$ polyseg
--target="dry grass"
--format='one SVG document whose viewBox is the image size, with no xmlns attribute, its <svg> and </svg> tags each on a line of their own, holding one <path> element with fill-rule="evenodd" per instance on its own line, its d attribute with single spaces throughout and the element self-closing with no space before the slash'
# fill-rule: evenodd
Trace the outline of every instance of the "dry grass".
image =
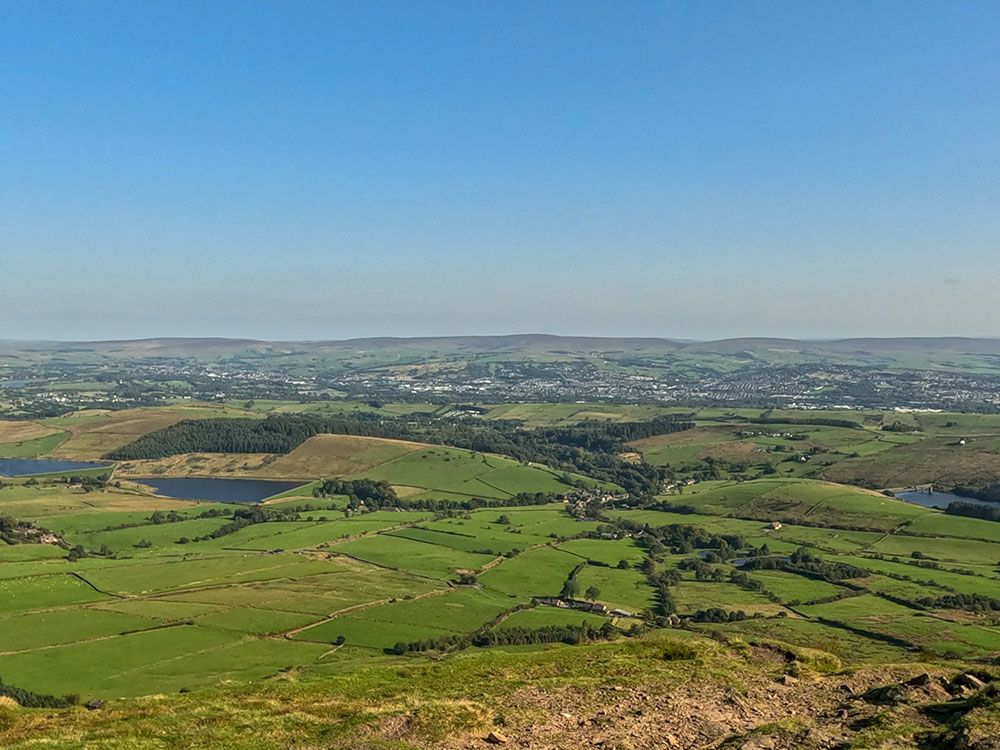
<svg viewBox="0 0 1000 750">
<path fill-rule="evenodd" d="M 172 477 L 205 476 L 252 477 L 269 476 L 267 462 L 275 460 L 272 454 L 234 454 L 190 453 L 177 455 L 156 459 L 149 459 L 119 462 L 115 477 L 153 477 L 157 476 Z"/>
<path fill-rule="evenodd" d="M 151 512 L 157 510 L 164 510 L 191 508 L 191 502 L 150 495 L 105 491 L 85 493 L 81 491 L 57 491 L 40 488 L 37 493 L 20 499 L 7 500 L 3 505 L 4 512 L 25 519 L 35 519 L 47 516 L 62 515 L 84 512 L 115 511 L 132 511 Z"/>
<path fill-rule="evenodd" d="M 59 433 L 62 429 L 28 421 L 12 421 L 0 420 L 0 444 L 21 442 L 40 438 Z"/>
<path fill-rule="evenodd" d="M 134 441 L 142 435 L 170 426 L 190 416 L 183 413 L 154 409 L 137 409 L 107 413 L 94 419 L 80 420 L 77 424 L 68 419 L 63 427 L 72 434 L 69 439 L 52 452 L 52 457 L 85 460 L 98 459 L 107 453 Z"/>
<path fill-rule="evenodd" d="M 823 470 L 822 477 L 830 481 L 849 483 L 866 481 L 880 487 L 901 487 L 910 485 L 931 483 L 944 487 L 964 486 L 985 487 L 997 482 L 1000 453 L 996 453 L 995 439 L 975 441 L 965 446 L 955 445 L 955 438 L 929 438 L 919 442 L 900 446 L 868 456 L 848 459 Z"/>
<path fill-rule="evenodd" d="M 258 476 L 290 478 L 309 478 L 341 476 L 365 471 L 414 451 L 424 449 L 427 445 L 413 442 L 367 437 L 336 435 L 316 435 L 287 455 L 279 457 L 263 471 Z"/>
</svg>

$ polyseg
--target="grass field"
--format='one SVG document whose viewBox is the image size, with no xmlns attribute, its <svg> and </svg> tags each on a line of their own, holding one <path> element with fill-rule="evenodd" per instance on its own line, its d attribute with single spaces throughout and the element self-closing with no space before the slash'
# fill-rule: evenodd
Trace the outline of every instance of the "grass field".
<svg viewBox="0 0 1000 750">
<path fill-rule="evenodd" d="M 558 595 L 564 582 L 573 570 L 581 561 L 579 557 L 550 547 L 543 547 L 528 551 L 480 575 L 479 579 L 487 588 L 496 590 L 515 597 L 552 596 Z"/>
<path fill-rule="evenodd" d="M 350 474 L 348 478 L 364 477 L 396 485 L 441 491 L 469 497 L 507 498 L 522 492 L 565 492 L 568 488 L 554 472 L 539 468 L 524 466 L 510 459 L 464 450 L 442 447 L 436 447 L 411 452 L 367 471 Z"/>
<path fill-rule="evenodd" d="M 749 591 L 734 584 L 726 583 L 712 583 L 689 580 L 685 580 L 670 590 L 677 607 L 678 612 L 688 614 L 700 610 L 711 608 L 720 608 L 728 610 L 742 609 L 748 613 L 757 611 L 778 612 L 780 608 L 763 595 L 753 591 Z"/>
<path fill-rule="evenodd" d="M 68 436 L 67 432 L 57 431 L 36 438 L 0 443 L 0 456 L 7 458 L 34 458 L 48 454 L 57 449 Z"/>
<path fill-rule="evenodd" d="M 343 635 L 348 643 L 376 649 L 390 648 L 399 641 L 407 642 L 476 630 L 516 604 L 507 598 L 476 589 L 462 589 L 409 600 L 398 601 L 368 608 L 358 612 L 339 616 L 296 634 L 295 639 L 332 642 Z"/>
<path fill-rule="evenodd" d="M 990 659 L 1000 653 L 1000 634 L 982 614 L 950 610 L 930 611 L 902 603 L 957 592 L 1000 598 L 1000 523 L 943 514 L 862 489 L 782 473 L 753 481 L 703 481 L 659 498 L 697 512 L 613 507 L 579 521 L 562 502 L 538 506 L 503 506 L 518 492 L 568 492 L 559 472 L 465 449 L 321 434 L 287 455 L 184 455 L 158 462 L 163 473 L 292 477 L 308 480 L 337 476 L 385 479 L 407 500 L 488 498 L 494 508 L 344 514 L 345 498 L 311 498 L 312 481 L 274 500 L 270 507 L 315 506 L 284 521 L 266 521 L 214 539 L 178 544 L 179 539 L 206 536 L 229 520 L 196 516 L 218 505 L 152 497 L 128 483 L 91 492 L 51 483 L 0 487 L 0 514 L 34 523 L 59 534 L 66 544 L 0 544 L 0 677 L 32 690 L 108 698 L 202 688 L 230 680 L 349 674 L 397 657 L 383 653 L 397 643 L 473 633 L 485 628 L 603 625 L 609 618 L 549 606 L 513 611 L 537 597 L 557 596 L 574 570 L 581 597 L 592 586 L 606 606 L 643 614 L 656 608 L 656 592 L 638 566 L 652 554 L 656 571 L 687 567 L 669 594 L 681 618 L 705 609 L 740 610 L 759 619 L 685 626 L 752 641 L 773 639 L 830 652 L 849 665 L 935 658 Z M 764 436 L 733 439 L 733 425 L 762 414 L 759 410 L 701 409 L 696 430 L 642 441 L 646 457 L 671 463 L 742 454 L 766 461 L 807 444 L 842 464 L 886 458 L 951 435 L 948 419 L 916 414 L 920 434 L 881 433 L 873 413 L 851 415 L 863 429 L 768 424 L 767 429 L 804 432 L 804 440 Z M 768 569 L 748 572 L 766 594 L 731 583 L 732 564 L 714 563 L 722 580 L 694 580 L 691 548 L 652 551 L 643 531 L 614 540 L 593 532 L 621 518 L 655 527 L 681 525 L 740 538 L 736 558 L 765 543 L 773 555 L 808 548 L 819 560 L 863 567 L 865 575 L 844 582 Z M 54 453 L 87 459 L 179 418 L 246 414 L 235 404 L 87 413 L 47 421 L 22 429 L 23 444 L 58 439 Z M 570 424 L 609 416 L 621 422 L 668 412 L 665 408 L 541 404 L 493 407 L 486 418 L 522 419 L 525 424 Z M 312 405 L 257 402 L 252 410 L 259 415 Z M 961 423 L 962 434 L 999 428 L 1000 424 L 971 418 Z M 152 525 L 153 510 L 173 510 L 185 520 Z M 650 638 L 665 633 L 662 620 L 649 619 Z M 465 571 L 478 574 L 475 587 L 458 582 Z M 525 652 L 542 653 L 558 647 L 532 643 Z M 85 556 L 68 560 L 69 547 L 83 546 Z"/>
<path fill-rule="evenodd" d="M 377 535 L 330 545 L 329 551 L 350 556 L 390 568 L 446 580 L 455 577 L 457 570 L 477 570 L 494 559 L 490 555 L 471 553 L 427 543 L 383 535 Z"/>
<path fill-rule="evenodd" d="M 842 588 L 828 582 L 781 571 L 773 570 L 761 570 L 751 572 L 750 577 L 763 585 L 765 590 L 778 596 L 783 604 L 798 603 L 804 603 L 835 596 L 844 592 Z"/>
<path fill-rule="evenodd" d="M 618 565 L 623 559 L 631 565 L 639 564 L 645 556 L 645 549 L 633 539 L 609 540 L 580 539 L 558 544 L 558 549 L 578 555 L 582 558 L 597 561 L 613 567 Z"/>
<path fill-rule="evenodd" d="M 970 440 L 967 445 L 958 445 L 956 437 L 941 435 L 894 447 L 890 450 L 873 455 L 848 459 L 822 470 L 822 477 L 831 481 L 844 482 L 866 481 L 881 487 L 899 487 L 931 483 L 944 489 L 958 485 L 973 486 L 986 486 L 996 482 L 996 466 L 1000 456 L 993 436 Z"/>
<path fill-rule="evenodd" d="M 364 472 L 413 452 L 427 449 L 426 445 L 411 442 L 364 437 L 333 435 L 317 435 L 309 439 L 287 455 L 278 457 L 267 469 L 268 476 L 301 478 L 318 477 L 329 478 Z"/>
<path fill-rule="evenodd" d="M 35 440 L 62 433 L 58 427 L 50 426 L 30 421 L 20 421 L 0 420 L 0 451 L 5 451 L 5 445 L 17 444 Z"/>
<path fill-rule="evenodd" d="M 655 591 L 647 582 L 645 576 L 637 571 L 588 565 L 579 572 L 576 579 L 580 586 L 580 591 L 584 592 L 591 587 L 596 587 L 601 592 L 596 599 L 612 608 L 620 608 L 634 613 L 650 609 L 655 605 Z"/>
<path fill-rule="evenodd" d="M 109 597 L 92 588 L 87 582 L 71 574 L 54 574 L 0 580 L 0 613 L 13 612 L 25 612 L 101 600 Z"/>
<path fill-rule="evenodd" d="M 730 515 L 745 519 L 754 519 L 766 522 L 775 520 L 790 524 L 815 523 L 829 527 L 863 528 L 886 531 L 927 514 L 927 509 L 862 489 L 825 482 L 797 479 L 762 479 L 743 483 L 709 483 L 705 489 L 698 488 L 673 501 L 691 505 L 702 513 L 712 515 Z"/>
</svg>

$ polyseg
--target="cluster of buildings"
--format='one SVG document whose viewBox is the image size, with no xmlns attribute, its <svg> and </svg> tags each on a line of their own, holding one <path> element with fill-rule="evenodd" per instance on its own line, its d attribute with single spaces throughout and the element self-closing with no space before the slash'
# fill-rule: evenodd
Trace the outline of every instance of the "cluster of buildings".
<svg viewBox="0 0 1000 750">
<path fill-rule="evenodd" d="M 566 599 L 554 597 L 544 597 L 536 600 L 538 606 L 545 606 L 576 610 L 605 616 L 629 618 L 636 616 L 632 613 L 621 609 L 610 609 L 605 605 L 600 603 L 571 599 Z"/>
</svg>

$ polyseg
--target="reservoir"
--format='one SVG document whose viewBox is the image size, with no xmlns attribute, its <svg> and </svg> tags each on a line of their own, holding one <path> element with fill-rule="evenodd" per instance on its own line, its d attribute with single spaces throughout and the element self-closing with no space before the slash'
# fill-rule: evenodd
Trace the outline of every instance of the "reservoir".
<svg viewBox="0 0 1000 750">
<path fill-rule="evenodd" d="M 950 493 L 936 492 L 931 493 L 916 491 L 895 493 L 896 498 L 926 507 L 936 507 L 945 508 L 952 502 L 962 502 L 1000 509 L 1000 504 L 975 498 L 958 496 Z"/>
<path fill-rule="evenodd" d="M 245 479 L 187 478 L 139 478 L 130 480 L 149 486 L 154 490 L 154 494 L 178 499 L 197 500 L 230 503 L 254 503 L 303 485 L 300 481 L 280 481 Z"/>
<path fill-rule="evenodd" d="M 0 475 L 10 477 L 17 477 L 37 474 L 63 472 L 78 470 L 104 468 L 109 465 L 99 463 L 42 459 L 20 459 L 0 458 Z"/>
</svg>

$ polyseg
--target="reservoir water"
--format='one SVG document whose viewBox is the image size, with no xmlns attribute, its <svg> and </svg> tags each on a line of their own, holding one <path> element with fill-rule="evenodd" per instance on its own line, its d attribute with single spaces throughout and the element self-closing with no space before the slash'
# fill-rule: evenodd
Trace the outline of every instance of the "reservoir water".
<svg viewBox="0 0 1000 750">
<path fill-rule="evenodd" d="M 936 507 L 945 508 L 952 502 L 962 502 L 994 508 L 1000 508 L 1000 504 L 975 498 L 964 497 L 949 493 L 939 492 L 930 493 L 917 491 L 895 493 L 896 498 L 926 507 Z"/>
<path fill-rule="evenodd" d="M 17 477 L 29 475 L 108 467 L 107 464 L 73 461 L 41 459 L 20 459 L 0 458 L 0 476 Z"/>
<path fill-rule="evenodd" d="M 152 487 L 155 495 L 165 496 L 180 499 L 233 503 L 255 503 L 272 496 L 303 485 L 300 481 L 283 481 L 218 478 L 140 478 L 130 480 Z"/>
</svg>

